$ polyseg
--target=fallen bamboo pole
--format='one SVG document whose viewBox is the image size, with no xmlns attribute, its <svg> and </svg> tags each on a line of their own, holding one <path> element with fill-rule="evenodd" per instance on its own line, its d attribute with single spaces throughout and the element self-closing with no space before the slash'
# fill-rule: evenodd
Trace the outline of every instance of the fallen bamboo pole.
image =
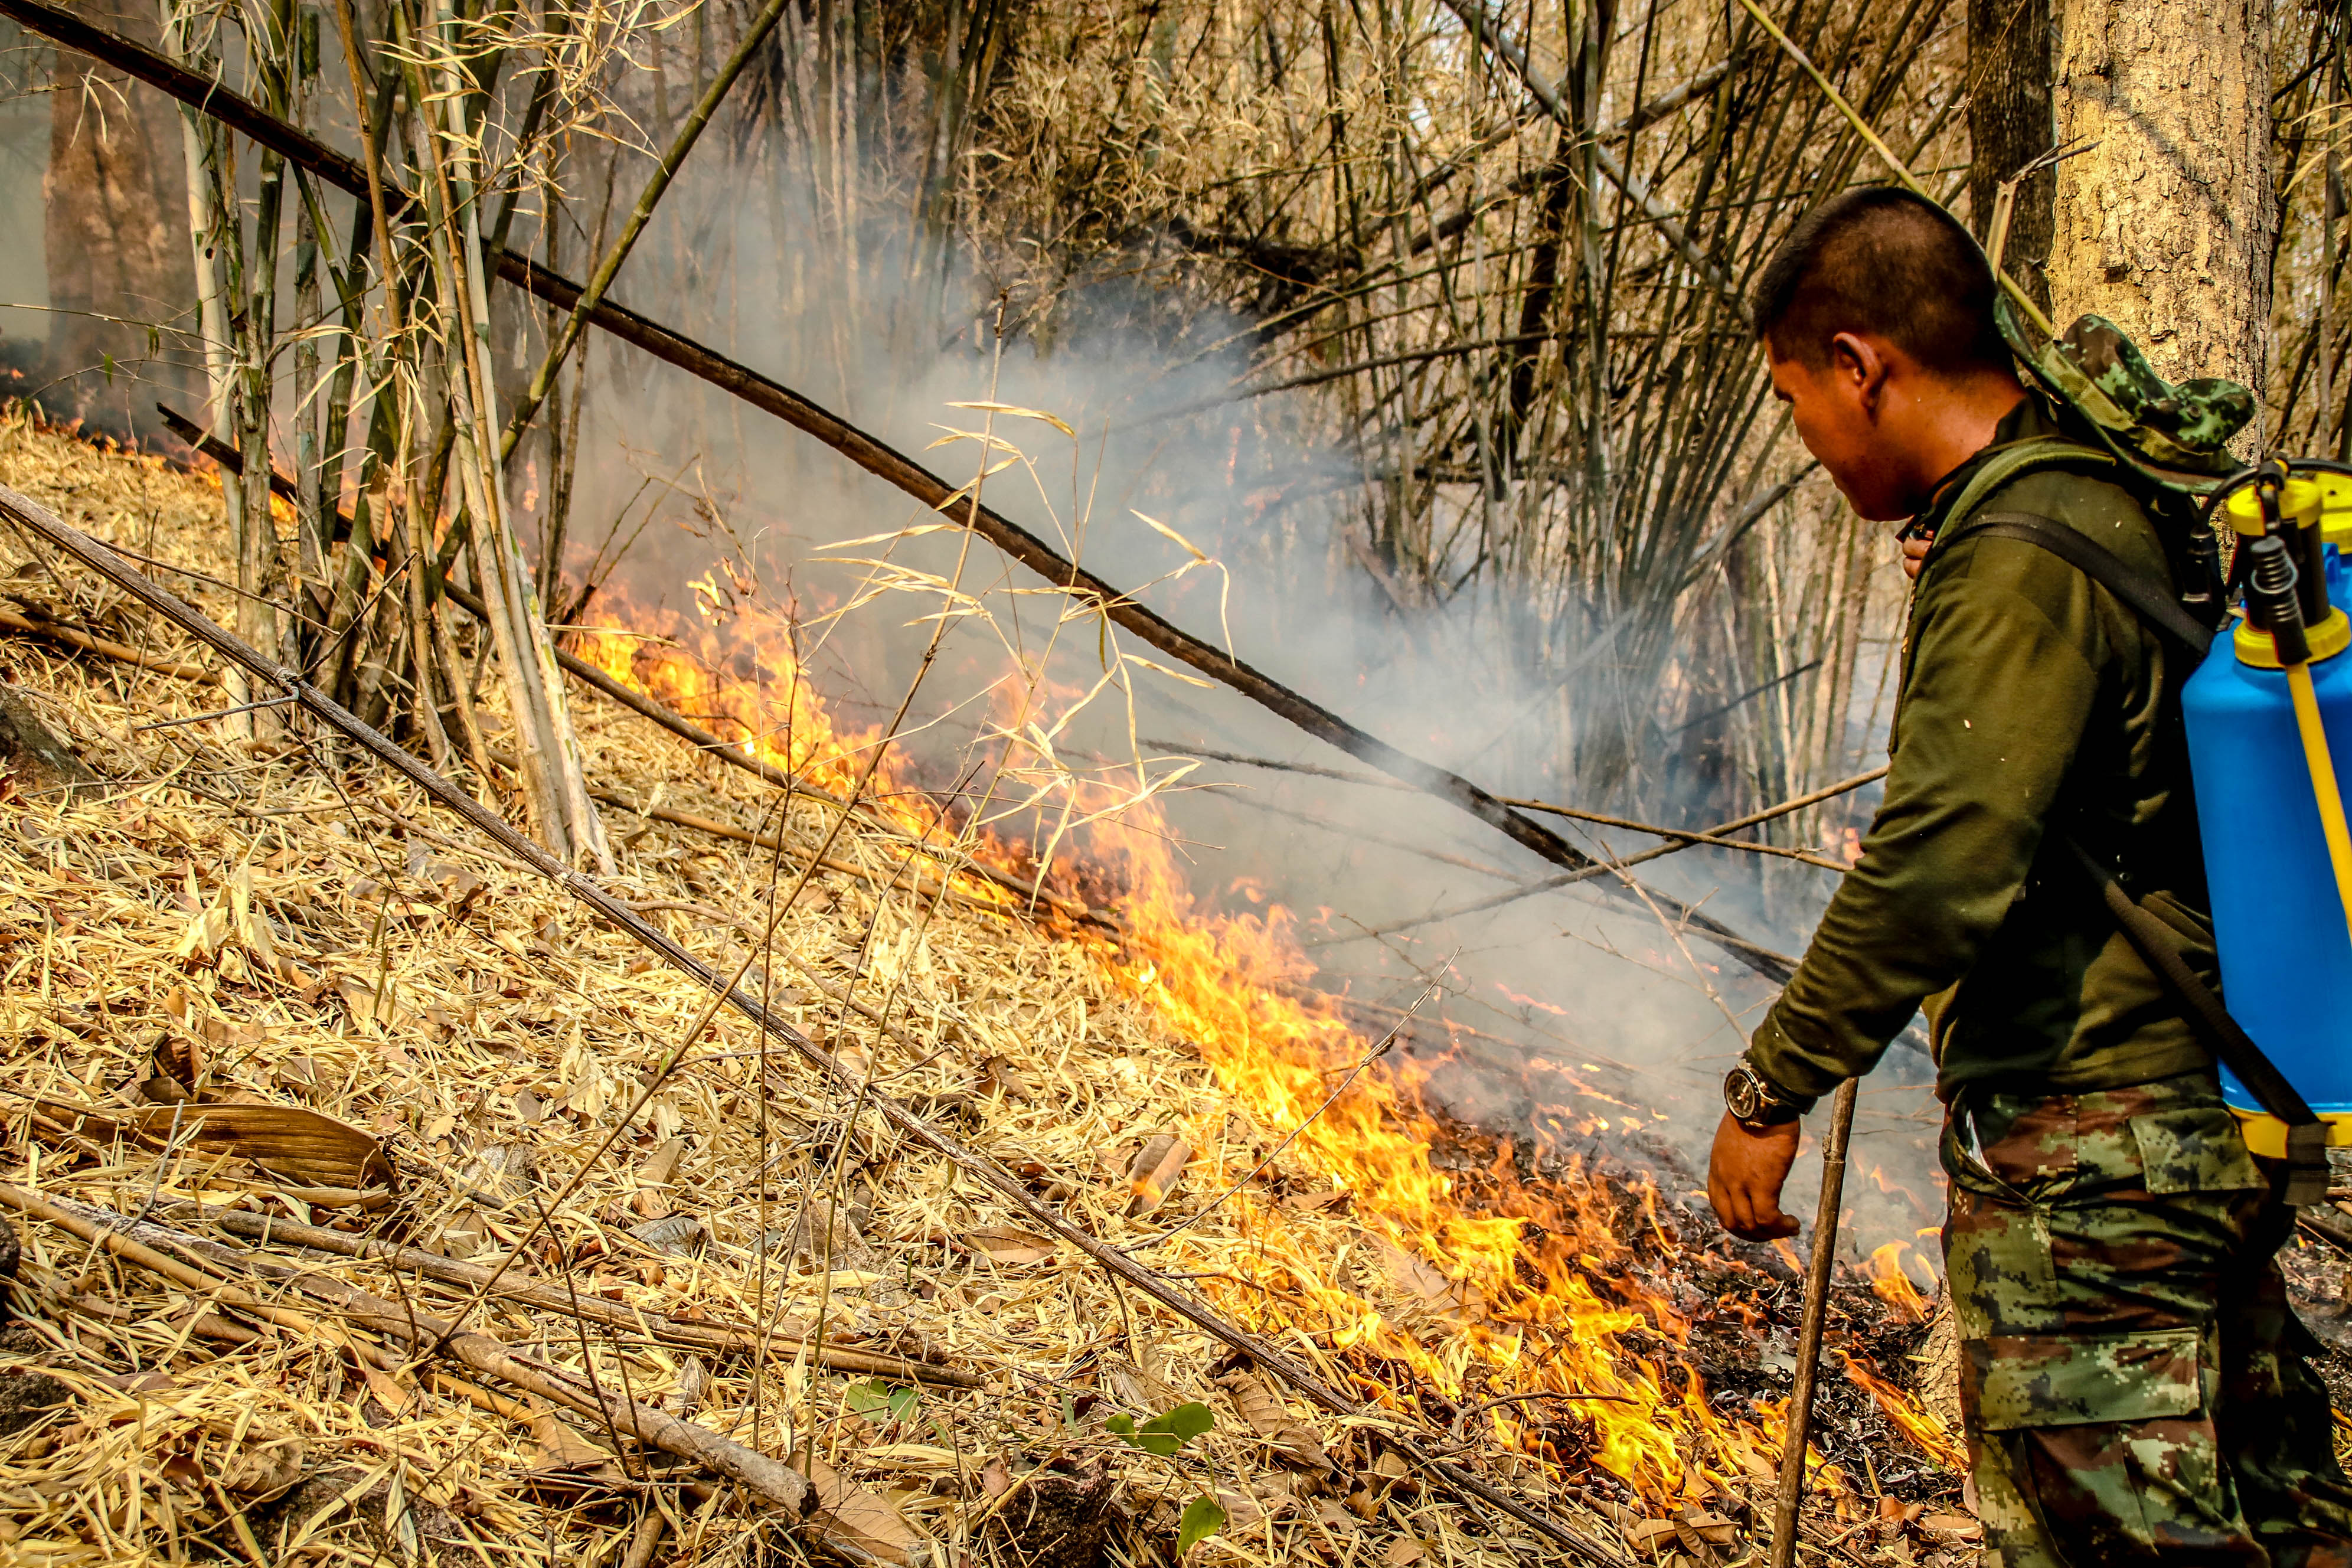
<svg viewBox="0 0 2352 1568">
<path fill-rule="evenodd" d="M 491 1288 L 491 1294 L 693 1349 L 721 1352 L 757 1350 L 763 1341 L 791 1349 L 807 1349 L 820 1364 L 851 1373 L 895 1377 L 957 1388 L 978 1388 L 982 1379 L 961 1370 L 844 1346 L 814 1344 L 804 1337 L 778 1331 L 763 1336 L 756 1328 L 685 1321 L 605 1300 L 499 1276 L 490 1268 L 389 1242 L 281 1220 L 244 1210 L 195 1207 L 198 1218 L 235 1235 L 261 1242 L 280 1242 L 349 1258 L 376 1261 L 446 1283 Z"/>
<path fill-rule="evenodd" d="M 28 1215 L 47 1222 L 129 1262 L 176 1283 L 196 1298 L 225 1305 L 273 1324 L 324 1341 L 381 1370 L 390 1371 L 398 1363 L 379 1347 L 348 1335 L 335 1326 L 273 1302 L 139 1241 L 128 1234 L 33 1193 L 0 1183 L 0 1202 Z"/>
<path fill-rule="evenodd" d="M 494 1338 L 380 1298 L 338 1279 L 282 1268 L 263 1275 L 323 1303 L 373 1331 L 447 1353 L 475 1372 L 598 1420 L 616 1432 L 724 1475 L 798 1518 L 807 1515 L 815 1492 L 806 1478 L 778 1460 L 631 1398 L 574 1384 L 568 1376 L 518 1357 Z M 138 1238 L 143 1232 L 185 1250 L 253 1270 L 264 1263 L 178 1233 L 152 1220 L 139 1221 L 105 1209 L 48 1198 L 0 1184 L 0 1202 L 60 1227 L 194 1290 L 207 1290 L 235 1306 L 336 1342 L 341 1331 L 313 1319 L 274 1307 L 251 1292 L 214 1279 Z M 371 1352 L 371 1363 L 388 1372 L 403 1364 L 348 1336 L 339 1336 L 342 1346 Z"/>
<path fill-rule="evenodd" d="M 1670 842 L 1620 859 L 1614 867 L 1605 865 L 1545 878 L 1486 898 L 1424 914 L 1337 940 L 1357 940 L 1381 937 L 1425 924 L 1485 911 L 1537 893 L 1563 888 L 1685 850 L 1692 846 L 1682 842 Z M 1721 837 L 1825 801 L 1885 777 L 1890 769 L 1883 764 L 1877 768 L 1706 829 L 1706 837 Z"/>
<path fill-rule="evenodd" d="M 1675 840 L 1684 847 L 1704 846 L 1791 858 L 1824 868 L 1843 871 L 1846 868 L 1793 847 L 1722 837 L 1722 829 L 1682 829 L 1657 825 L 1530 797 L 1499 796 L 1506 805 Z M 1331 779 L 1373 788 L 1402 790 L 1408 787 L 1381 775 L 1230 752 L 1206 748 L 1188 748 L 1180 742 L 1147 738 L 1142 742 L 1203 760 Z M 1843 793 L 1884 775 L 1884 768 L 1830 787 L 1832 795 Z M 1431 856 L 1475 870 L 1492 873 L 1492 868 L 1448 858 Z M 1760 821 L 1797 807 L 1782 805 L 1746 821 Z M 1427 856 L 1430 852 L 1391 842 L 1392 847 Z M 1808 805 L 1826 796 L 1802 796 Z"/>
<path fill-rule="evenodd" d="M 768 1036 L 788 1047 L 915 1142 L 957 1164 L 1045 1229 L 1191 1324 L 1279 1378 L 1328 1412 L 1369 1422 L 1401 1456 L 1460 1495 L 1475 1499 L 1603 1568 L 1631 1568 L 1623 1557 L 1578 1530 L 1526 1505 L 1400 1431 L 1389 1417 L 1351 1399 L 1298 1358 L 1229 1322 L 1166 1279 L 1104 1242 L 1030 1191 L 1018 1177 L 868 1083 L 648 921 L 597 880 L 575 869 L 492 813 L 466 791 L 367 725 L 296 672 L 263 656 L 133 569 L 103 543 L 69 526 L 15 490 L 0 485 L 0 513 L 33 531 L 254 676 L 293 695 L 301 707 L 672 966 L 707 988 Z"/>
<path fill-rule="evenodd" d="M 1785 983 L 1794 971 L 1791 959 L 1748 940 L 1705 911 L 1668 894 L 1633 886 L 1622 867 L 1599 860 L 1460 774 L 1411 756 L 1231 655 L 1184 632 L 1117 587 L 1063 556 L 1042 539 L 871 435 L 791 389 L 646 317 L 604 300 L 585 313 L 606 332 L 800 429 L 933 510 L 960 515 L 966 527 L 1066 594 L 1089 601 L 1106 618 L 1153 647 L 1372 766 L 1483 821 L 1530 852 L 1581 879 L 1612 875 L 1609 895 L 1652 905 L 1702 935 L 1768 981 Z M 266 111 L 223 84 L 194 73 L 132 40 L 70 16 L 45 0 L 0 0 L 0 14 L 160 89 L 353 195 L 368 199 L 367 175 L 356 162 Z M 582 286 L 507 249 L 486 257 L 500 278 L 563 311 L 582 306 Z M 386 188 L 383 197 L 403 212 L 415 201 L 407 193 Z"/>
</svg>

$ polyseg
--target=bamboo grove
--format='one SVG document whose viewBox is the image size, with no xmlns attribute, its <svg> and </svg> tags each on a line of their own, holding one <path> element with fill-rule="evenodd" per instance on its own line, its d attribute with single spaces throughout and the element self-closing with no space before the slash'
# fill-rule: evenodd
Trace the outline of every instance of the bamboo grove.
<svg viewBox="0 0 2352 1568">
<path fill-rule="evenodd" d="M 1786 225 L 1829 192 L 1885 172 L 1791 55 L 1801 51 L 1932 189 L 1969 217 L 1970 19 L 1948 0 L 1809 0 L 1769 8 L 1793 52 L 1741 4 L 1355 0 L 1234 8 L 1185 0 L 938 0 L 887 9 L 866 0 L 165 0 L 152 35 L 168 54 L 362 161 L 371 195 L 355 202 L 189 109 L 181 112 L 196 304 L 163 328 L 199 366 L 210 437 L 274 458 L 291 528 L 272 525 L 272 466 L 250 462 L 225 489 L 238 542 L 239 630 L 430 754 L 499 776 L 473 697 L 488 671 L 520 729 L 518 794 L 546 843 L 591 862 L 603 853 L 550 641 L 595 588 L 574 527 L 583 406 L 632 390 L 595 379 L 590 305 L 660 288 L 694 330 L 724 324 L 698 290 L 731 266 L 732 310 L 787 321 L 820 394 L 854 402 L 877 364 L 917 367 L 993 319 L 1040 353 L 1110 334 L 1145 348 L 1150 382 L 1195 377 L 1129 416 L 1241 451 L 1269 433 L 1337 457 L 1317 482 L 1289 484 L 1224 535 L 1237 570 L 1324 565 L 1411 641 L 1436 626 L 1475 626 L 1482 679 L 1511 697 L 1496 773 L 1575 783 L 1584 795 L 1723 816 L 1853 772 L 1883 712 L 1899 584 L 1880 538 L 1843 510 L 1782 425 L 1744 320 L 1742 295 Z M 2274 429 L 2317 446 L 2316 411 L 2342 405 L 2338 173 L 2344 7 L 2302 5 L 2278 11 L 2279 360 L 2270 393 Z M 765 256 L 705 200 L 662 205 L 689 168 L 716 163 L 773 225 Z M 588 279 L 581 305 L 552 310 L 498 286 L 489 258 L 505 247 Z M 483 626 L 447 614 L 445 581 L 470 587 L 491 611 Z M 1799 842 L 1822 831 L 1801 816 L 1775 831 Z"/>
</svg>

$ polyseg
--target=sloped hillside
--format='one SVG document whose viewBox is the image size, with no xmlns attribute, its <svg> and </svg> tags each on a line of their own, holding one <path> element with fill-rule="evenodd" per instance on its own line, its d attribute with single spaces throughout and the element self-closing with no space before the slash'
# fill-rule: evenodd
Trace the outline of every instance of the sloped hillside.
<svg viewBox="0 0 2352 1568">
<path fill-rule="evenodd" d="M 847 807 L 817 787 L 784 795 L 602 700 L 577 702 L 591 775 L 605 788 L 621 896 L 845 1062 L 830 1080 L 350 748 L 299 726 L 277 741 L 233 738 L 215 664 L 115 590 L 0 537 L 8 772 L 0 797 L 5 1201 L 23 1239 L 0 1373 L 0 1539 L 13 1561 L 730 1563 L 810 1551 L 856 1563 L 1477 1563 L 1562 1548 L 1401 1456 L 1402 1435 L 1616 1555 L 1737 1560 L 1769 1519 L 1780 1397 L 1752 1348 L 1794 1312 L 1790 1271 L 1770 1255 L 1684 1244 L 1680 1195 L 1428 1121 L 1365 1039 L 1245 961 L 1243 927 L 1189 919 L 1181 896 L 1091 916 L 1066 900 L 1032 910 L 919 842 L 908 813 Z M 1949 1438 L 1869 1372 L 1864 1340 L 1901 1347 L 1911 1316 L 1856 1286 L 1842 1303 L 1850 1372 L 1833 1389 L 1811 1534 L 1837 1552 L 1962 1557 L 1971 1526 L 1948 1511 Z M 216 484 L 156 460 L 79 444 L 16 413 L 0 425 L 0 479 L 121 548 L 219 622 L 231 618 Z M 1353 1415 L 1318 1411 L 1188 1321 L 1136 1294 L 965 1169 L 871 1114 L 878 1096 L 913 1107 L 1051 1203 L 1364 1404 Z M 659 1445 L 616 1432 L 614 1409 L 665 1412 Z"/>
</svg>

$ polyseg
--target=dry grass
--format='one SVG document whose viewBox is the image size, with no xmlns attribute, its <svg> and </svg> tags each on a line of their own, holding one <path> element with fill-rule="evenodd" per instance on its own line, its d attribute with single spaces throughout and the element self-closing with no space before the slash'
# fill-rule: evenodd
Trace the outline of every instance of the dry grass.
<svg viewBox="0 0 2352 1568">
<path fill-rule="evenodd" d="M 1073 1563 L 1070 1529 L 1097 1466 L 1113 1479 L 1109 1562 L 1163 1561 L 1189 1501 L 1213 1494 L 1230 1522 L 1191 1552 L 1196 1563 L 1499 1563 L 1537 1547 L 1412 1476 L 1360 1428 L 1396 1419 L 1440 1435 L 1454 1405 L 1375 1351 L 1395 1333 L 1459 1373 L 1507 1326 L 1453 1281 L 1458 1260 L 1404 1254 L 1293 1149 L 1248 1194 L 1202 1216 L 1158 1259 L 1391 1414 L 1334 1422 L 1230 1372 L 1207 1337 L 1128 1295 L 940 1159 L 903 1142 L 725 1014 L 695 1036 L 709 998 L 505 859 L 468 847 L 383 779 L 310 753 L 233 746 L 213 723 L 137 728 L 218 707 L 219 691 L 16 640 L 0 649 L 7 682 L 109 782 L 74 795 L 18 786 L 0 808 L 11 1179 L 47 1193 L 203 1228 L 200 1203 L 385 1234 L 659 1314 L 758 1324 L 958 1368 L 979 1385 L 915 1392 L 814 1366 L 802 1342 L 694 1363 L 677 1347 L 505 1303 L 472 1312 L 473 1327 L 772 1453 L 813 1454 L 835 1472 L 824 1523 L 801 1533 L 762 1522 L 705 1476 L 603 1448 L 585 1419 L 469 1403 L 414 1365 L 373 1373 L 295 1331 L 230 1327 L 186 1292 L 43 1226 L 29 1226 L 0 1401 L 24 1397 L 36 1366 L 68 1386 L 0 1441 L 0 1536 L 16 1562 L 334 1561 L 619 1562 L 649 1509 L 667 1521 L 656 1561 L 747 1562 L 831 1531 L 894 1562 Z M 1022 1175 L 1099 1237 L 1140 1241 L 1244 1178 L 1279 1142 L 1087 941 L 957 901 L 908 899 L 904 839 L 853 823 L 831 852 L 858 874 L 821 870 L 777 931 L 772 998 L 785 1016 Z M 399 1203 L 374 1214 L 210 1152 L 62 1137 L 32 1100 L 127 1108 L 171 1098 L 158 1063 L 209 1090 L 323 1111 L 380 1140 L 402 1173 Z M 14 416 L 0 427 L 0 477 L 93 531 L 147 554 L 217 574 L 226 548 L 211 481 L 62 439 Z M 1726 1471 L 1727 1437 L 1675 1499 L 1640 1499 L 1591 1467 L 1554 1465 L 1571 1426 L 1502 1409 L 1452 1435 L 1486 1474 L 1597 1537 L 1727 1560 L 1744 1551 L 1639 1525 L 1688 1505 L 1749 1520 L 1769 1470 Z M 793 806 L 783 857 L 614 815 L 624 892 L 722 970 L 747 961 L 745 927 L 824 835 L 828 807 Z M 592 776 L 750 825 L 775 798 L 608 706 L 580 708 Z M 78 583 L 65 595 L 17 541 L 14 590 L 140 643 L 148 627 Z M 1172 1460 L 1146 1455 L 1105 1426 L 1191 1401 L 1209 1406 L 1215 1428 Z M 1132 1158 L 1163 1131 L 1201 1151 L 1164 1208 L 1133 1218 Z M 448 1315 L 463 1292 L 316 1253 L 307 1265 Z M 688 1037 L 696 1052 L 592 1166 L 656 1064 Z M 1853 1496 L 1831 1500 L 1846 1555 L 1906 1524 L 1869 1525 Z M 1338 1289 L 1369 1318 L 1342 1332 L 1323 1298 Z M 183 578 L 173 584 L 223 619 L 222 592 Z M 819 980 L 882 1013 L 887 1028 L 825 994 Z"/>
</svg>

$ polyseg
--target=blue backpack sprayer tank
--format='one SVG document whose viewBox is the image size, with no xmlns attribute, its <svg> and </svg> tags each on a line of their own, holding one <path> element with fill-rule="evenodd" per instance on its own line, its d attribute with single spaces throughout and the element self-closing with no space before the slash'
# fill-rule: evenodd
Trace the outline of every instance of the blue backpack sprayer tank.
<svg viewBox="0 0 2352 1568">
<path fill-rule="evenodd" d="M 2352 1144 L 2352 845 L 2333 759 L 2352 753 L 2352 622 L 2344 606 L 2352 575 L 2338 551 L 2352 544 L 2352 477 L 2326 472 L 2292 478 L 2268 464 L 2254 479 L 2230 490 L 2224 505 L 2242 558 L 2232 575 L 2243 584 L 2244 617 L 2213 646 L 2181 693 L 2224 994 L 2230 1013 L 2326 1124 L 2328 1143 Z M 2224 1093 L 2256 1153 L 2276 1156 L 2284 1152 L 2285 1124 L 2266 1111 L 2237 1075 L 2223 1069 Z"/>
</svg>

